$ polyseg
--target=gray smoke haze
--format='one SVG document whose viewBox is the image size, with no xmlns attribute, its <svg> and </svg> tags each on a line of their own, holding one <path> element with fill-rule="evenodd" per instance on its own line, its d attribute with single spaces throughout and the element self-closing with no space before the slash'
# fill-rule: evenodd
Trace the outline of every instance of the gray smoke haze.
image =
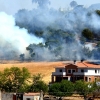
<svg viewBox="0 0 100 100">
<path fill-rule="evenodd" d="M 72 1 L 70 4 L 71 7 L 76 7 L 78 5 L 76 1 Z"/>
<path fill-rule="evenodd" d="M 58 59 L 56 60 L 63 59 L 61 60 L 65 59 L 70 60 L 75 59 L 79 60 L 83 58 L 86 59 L 90 59 L 85 54 L 83 50 L 84 45 L 82 44 L 80 40 L 81 34 L 83 29 L 88 28 L 97 33 L 95 34 L 99 34 L 100 22 L 100 17 L 94 12 L 96 11 L 92 11 L 92 8 L 85 8 L 84 6 L 76 4 L 78 3 L 74 1 L 73 1 L 69 4 L 73 7 L 72 8 L 71 10 L 66 10 L 62 11 L 53 9 L 54 8 L 49 8 L 48 5 L 50 5 L 50 1 L 48 0 L 32 0 L 33 3 L 37 3 L 38 5 L 36 9 L 29 10 L 25 9 L 20 10 L 13 16 L 15 17 L 6 14 L 2 12 L 0 14 L 0 35 L 1 39 L 0 41 L 2 45 L 1 44 L 0 51 L 1 53 L 0 58 L 4 58 L 8 57 L 8 59 L 18 58 L 19 54 L 24 53 L 27 55 L 26 52 L 26 47 L 28 47 L 30 43 L 31 45 L 32 50 L 33 49 L 30 53 L 36 53 L 36 59 L 40 58 L 44 60 L 53 60 Z M 41 42 L 42 42 L 45 46 L 41 48 L 39 47 L 32 47 L 33 45 L 38 43 Z"/>
<path fill-rule="evenodd" d="M 27 29 L 27 30 L 35 35 L 35 36 L 43 38 L 43 43 L 49 42 L 48 45 L 49 45 L 48 48 L 40 49 L 39 48 L 37 49 L 34 48 L 35 53 L 39 53 L 37 54 L 45 60 L 58 59 L 69 59 L 69 60 L 73 59 L 77 59 L 79 60 L 83 58 L 86 59 L 90 59 L 92 58 L 88 58 L 83 51 L 84 46 L 81 42 L 79 38 L 81 37 L 82 30 L 86 28 L 88 28 L 94 31 L 98 34 L 99 34 L 100 22 L 100 17 L 94 12 L 96 11 L 92 11 L 92 8 L 86 8 L 82 5 L 78 5 L 77 2 L 73 1 L 69 4 L 73 7 L 75 7 L 71 10 L 66 10 L 62 11 L 53 9 L 50 9 L 47 7 L 49 3 L 50 4 L 49 0 L 32 0 L 33 2 L 38 3 L 39 6 L 35 9 L 29 11 L 24 9 L 19 11 L 15 16 L 16 21 L 16 25 L 20 26 L 18 27 L 23 27 Z M 59 55 L 56 55 L 54 52 L 60 45 L 60 50 Z M 42 31 L 43 33 L 41 36 L 36 33 L 37 31 L 40 32 Z M 55 43 L 51 41 L 58 41 L 56 42 Z M 61 32 L 61 33 L 58 31 L 59 29 Z M 69 36 L 71 34 L 74 36 Z M 61 34 L 65 33 L 64 34 L 64 35 Z M 51 52 L 52 51 L 53 51 L 53 53 Z"/>
<path fill-rule="evenodd" d="M 38 3 L 38 7 L 42 8 L 40 9 L 44 9 L 48 8 L 48 4 L 50 4 L 50 1 L 48 0 L 32 0 L 33 3 Z"/>
<path fill-rule="evenodd" d="M 6 12 L 7 14 L 11 14 L 12 15 L 13 14 L 14 16 L 15 12 L 16 14 L 19 9 L 24 9 L 22 8 L 29 10 L 30 10 L 35 6 L 33 5 L 31 0 L 25 0 L 23 3 L 23 0 L 0 0 L 0 12 Z"/>
</svg>

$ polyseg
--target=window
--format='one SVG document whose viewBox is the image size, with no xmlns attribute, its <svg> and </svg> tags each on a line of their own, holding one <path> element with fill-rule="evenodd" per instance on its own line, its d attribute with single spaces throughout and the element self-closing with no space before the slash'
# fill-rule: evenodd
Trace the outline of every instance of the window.
<svg viewBox="0 0 100 100">
<path fill-rule="evenodd" d="M 97 73 L 97 70 L 95 70 L 95 73 Z"/>
<path fill-rule="evenodd" d="M 91 80 L 91 78 L 89 78 L 89 83 Z"/>
<path fill-rule="evenodd" d="M 30 98 L 26 98 L 26 100 L 32 100 Z"/>
<path fill-rule="evenodd" d="M 85 81 L 87 82 L 88 81 L 88 77 L 85 77 Z"/>
<path fill-rule="evenodd" d="M 60 69 L 59 72 L 62 72 L 62 69 Z"/>
<path fill-rule="evenodd" d="M 75 69 L 73 69 L 72 71 L 74 74 L 75 70 Z"/>
<path fill-rule="evenodd" d="M 71 70 L 68 70 L 68 73 L 71 73 Z"/>
<path fill-rule="evenodd" d="M 81 69 L 81 72 L 84 72 L 84 69 Z"/>
</svg>

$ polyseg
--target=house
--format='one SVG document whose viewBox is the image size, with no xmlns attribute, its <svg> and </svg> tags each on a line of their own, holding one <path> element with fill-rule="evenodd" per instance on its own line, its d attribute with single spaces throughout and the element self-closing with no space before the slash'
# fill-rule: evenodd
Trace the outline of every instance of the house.
<svg viewBox="0 0 100 100">
<path fill-rule="evenodd" d="M 40 100 L 40 93 L 25 93 L 23 96 L 23 100 Z"/>
<path fill-rule="evenodd" d="M 61 66 L 55 67 L 55 72 L 52 72 L 52 78 L 51 83 L 57 82 L 61 82 L 59 81 L 66 79 L 64 80 L 68 80 L 74 82 L 78 80 L 82 80 L 81 79 L 87 82 L 97 81 L 95 80 L 98 78 L 100 78 L 100 64 L 99 62 L 85 61 L 75 61 L 77 62 L 73 61 L 75 62 L 70 61 L 65 63 L 63 64 L 65 65 Z"/>
</svg>

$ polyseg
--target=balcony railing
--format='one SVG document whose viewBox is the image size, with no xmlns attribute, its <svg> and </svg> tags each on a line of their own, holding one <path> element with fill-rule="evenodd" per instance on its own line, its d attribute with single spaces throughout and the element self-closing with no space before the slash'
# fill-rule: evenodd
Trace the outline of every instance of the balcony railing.
<svg viewBox="0 0 100 100">
<path fill-rule="evenodd" d="M 66 75 L 66 72 L 52 72 L 52 75 Z"/>
</svg>

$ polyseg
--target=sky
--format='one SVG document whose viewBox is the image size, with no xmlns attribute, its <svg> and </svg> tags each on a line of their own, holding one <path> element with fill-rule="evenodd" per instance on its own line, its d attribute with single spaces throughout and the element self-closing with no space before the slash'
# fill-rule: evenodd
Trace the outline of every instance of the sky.
<svg viewBox="0 0 100 100">
<path fill-rule="evenodd" d="M 30 10 L 34 8 L 36 8 L 36 4 L 32 4 L 32 0 L 0 0 L 0 12 L 3 11 L 1 12 L 6 12 L 7 14 L 11 14 L 11 15 L 15 14 L 18 10 L 22 9 L 26 9 Z M 61 8 L 66 9 L 70 7 L 70 2 L 74 0 L 51 0 L 50 0 L 51 4 L 50 7 L 57 9 Z M 83 6 L 87 7 L 93 4 L 100 3 L 100 0 L 75 0 L 79 5 L 85 5 Z"/>
</svg>

